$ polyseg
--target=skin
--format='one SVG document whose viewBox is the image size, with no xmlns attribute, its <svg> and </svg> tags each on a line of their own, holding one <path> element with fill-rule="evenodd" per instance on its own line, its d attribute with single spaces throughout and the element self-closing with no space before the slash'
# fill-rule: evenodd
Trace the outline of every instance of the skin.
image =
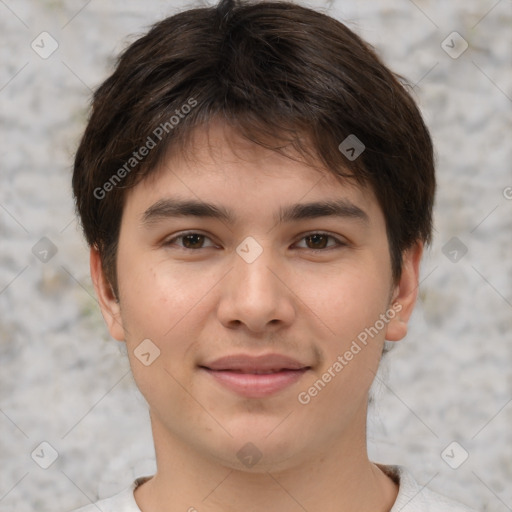
<svg viewBox="0 0 512 512">
<path fill-rule="evenodd" d="M 397 497 L 397 485 L 368 459 L 365 436 L 368 392 L 378 368 L 384 340 L 397 341 L 404 337 L 417 294 L 421 242 L 405 253 L 401 279 L 393 284 L 384 217 L 372 192 L 335 179 L 328 171 L 311 167 L 241 139 L 223 125 L 213 124 L 211 130 L 202 129 L 195 132 L 193 158 L 170 156 L 156 173 L 127 192 L 122 219 L 117 260 L 119 296 L 117 301 L 105 277 L 97 250 L 91 249 L 91 273 L 104 317 L 113 338 L 126 341 L 134 377 L 149 406 L 157 459 L 158 473 L 134 492 L 142 512 L 201 511 L 217 512 L 274 510 L 322 512 L 389 511 Z M 197 365 L 234 352 L 255 355 L 273 353 L 288 355 L 311 367 L 296 383 L 267 398 L 245 398 L 221 386 Z M 376 322 L 394 304 L 400 304 L 401 310 L 306 406 L 298 401 L 298 394 L 308 390 L 348 348 L 359 333 Z M 233 211 L 234 223 L 212 218 L 159 216 L 144 224 L 144 213 L 156 202 L 173 197 L 213 203 Z M 364 211 L 368 219 L 326 216 L 278 224 L 274 218 L 282 207 L 305 202 L 343 199 Z M 150 339 L 161 353 L 149 366 L 143 365 L 134 352 L 143 339 Z M 249 264 L 235 250 L 248 235 L 254 238 L 264 251 Z M 249 468 L 236 455 L 250 441 L 262 458 Z M 175 238 L 190 230 L 206 237 Z M 326 232 L 334 238 L 307 236 Z"/>
</svg>

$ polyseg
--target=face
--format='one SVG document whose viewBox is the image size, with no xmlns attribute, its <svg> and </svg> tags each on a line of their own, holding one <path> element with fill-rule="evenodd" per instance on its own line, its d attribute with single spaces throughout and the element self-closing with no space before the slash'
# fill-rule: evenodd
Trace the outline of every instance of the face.
<svg viewBox="0 0 512 512">
<path fill-rule="evenodd" d="M 233 467 L 250 469 L 247 456 L 263 457 L 253 470 L 291 467 L 358 437 L 364 439 L 368 390 L 376 372 L 385 339 L 397 340 L 405 336 L 407 320 L 414 302 L 421 246 L 404 255 L 404 270 L 400 282 L 393 284 L 384 217 L 371 191 L 338 181 L 330 174 L 228 135 L 228 129 L 217 125 L 209 132 L 196 132 L 194 160 L 170 157 L 156 174 L 128 191 L 122 219 L 117 260 L 119 303 L 115 301 L 105 280 L 97 253 L 92 250 L 91 269 L 103 312 L 113 337 L 126 341 L 134 377 L 149 405 L 152 421 L 161 443 L 184 446 L 206 458 Z"/>
</svg>

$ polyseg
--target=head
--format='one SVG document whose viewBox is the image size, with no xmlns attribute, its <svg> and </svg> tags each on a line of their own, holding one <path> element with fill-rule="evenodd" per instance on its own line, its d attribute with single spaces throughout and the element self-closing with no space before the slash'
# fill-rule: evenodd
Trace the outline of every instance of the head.
<svg viewBox="0 0 512 512">
<path fill-rule="evenodd" d="M 402 339 L 415 299 L 422 246 L 430 241 L 435 180 L 431 139 L 404 81 L 387 69 L 370 46 L 337 20 L 290 2 L 238 2 L 222 0 L 217 7 L 191 9 L 159 22 L 121 54 L 114 72 L 94 93 L 92 112 L 76 156 L 72 182 L 77 208 L 91 252 L 91 271 L 110 334 L 127 342 L 135 378 L 150 405 L 154 425 L 221 459 L 235 461 L 218 447 L 249 441 L 276 423 L 285 403 L 294 409 L 308 447 L 319 429 L 313 417 L 326 417 L 330 403 L 340 408 L 339 420 L 323 428 L 327 440 L 360 419 L 385 340 Z M 237 352 L 257 356 L 278 352 L 298 360 L 306 370 L 286 391 L 268 396 L 240 396 L 224 387 L 211 387 L 211 366 L 217 358 Z M 135 353 L 143 339 L 151 339 L 150 352 L 159 355 L 150 366 L 143 365 Z M 280 461 L 290 458 L 286 440 L 276 434 L 276 446 L 265 448 Z M 222 428 L 191 401 L 182 388 L 203 404 L 210 404 Z M 337 356 L 349 351 L 354 355 L 337 371 Z M 290 404 L 290 390 L 305 392 Z M 196 233 L 186 239 L 175 240 L 186 231 Z M 215 430 L 209 441 L 199 434 Z M 171 399 L 175 413 L 164 410 Z M 224 429 L 237 441 L 226 441 Z M 312 407 L 324 412 L 315 416 Z"/>
</svg>

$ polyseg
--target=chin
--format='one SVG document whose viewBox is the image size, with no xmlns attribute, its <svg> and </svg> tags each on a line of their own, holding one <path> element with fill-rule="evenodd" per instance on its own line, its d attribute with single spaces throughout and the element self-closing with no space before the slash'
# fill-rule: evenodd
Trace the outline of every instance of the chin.
<svg viewBox="0 0 512 512">
<path fill-rule="evenodd" d="M 291 441 L 296 436 L 290 436 L 286 430 L 272 432 L 278 423 L 273 422 L 272 428 L 261 431 L 248 427 L 241 433 L 232 433 L 234 437 L 227 439 L 223 448 L 218 444 L 210 447 L 212 456 L 216 461 L 233 470 L 254 473 L 261 473 L 285 471 L 300 463 L 301 457 L 301 447 Z M 305 439 L 301 437 L 301 445 Z M 305 452 L 303 457 L 307 458 Z M 304 453 L 307 448 L 304 446 Z"/>
</svg>

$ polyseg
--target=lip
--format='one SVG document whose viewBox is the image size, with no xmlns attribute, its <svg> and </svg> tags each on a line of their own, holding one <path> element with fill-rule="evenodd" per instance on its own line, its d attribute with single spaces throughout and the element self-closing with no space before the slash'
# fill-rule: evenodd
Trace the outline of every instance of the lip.
<svg viewBox="0 0 512 512">
<path fill-rule="evenodd" d="M 293 358 L 283 355 L 274 353 L 255 356 L 244 354 L 236 354 L 222 357 L 200 366 L 202 366 L 214 371 L 223 370 L 230 370 L 245 373 L 253 373 L 259 371 L 296 370 L 308 367 L 309 366 Z"/>
<path fill-rule="evenodd" d="M 223 386 L 240 395 L 250 398 L 261 398 L 275 394 L 296 383 L 311 367 L 295 359 L 279 354 L 269 354 L 257 356 L 238 354 L 220 358 L 199 367 Z"/>
</svg>

